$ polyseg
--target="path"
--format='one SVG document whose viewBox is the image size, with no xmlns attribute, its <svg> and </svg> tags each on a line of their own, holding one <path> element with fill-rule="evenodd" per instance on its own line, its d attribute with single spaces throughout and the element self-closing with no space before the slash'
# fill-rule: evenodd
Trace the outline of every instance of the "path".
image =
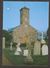
<svg viewBox="0 0 50 68">
<path fill-rule="evenodd" d="M 10 61 L 10 60 L 6 58 L 4 54 L 2 56 L 2 65 L 13 65 Z"/>
</svg>

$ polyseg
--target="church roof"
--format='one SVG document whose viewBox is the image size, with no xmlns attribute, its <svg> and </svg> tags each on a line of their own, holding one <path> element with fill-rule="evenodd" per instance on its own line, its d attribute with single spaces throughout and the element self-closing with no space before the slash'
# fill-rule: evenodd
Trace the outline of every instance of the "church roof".
<svg viewBox="0 0 50 68">
<path fill-rule="evenodd" d="M 22 28 L 21 27 L 21 25 L 17 26 L 8 30 L 9 32 L 13 32 L 13 30 L 18 29 Z M 37 30 L 33 27 L 31 25 L 27 25 L 30 27 L 28 28 L 37 32 Z"/>
</svg>

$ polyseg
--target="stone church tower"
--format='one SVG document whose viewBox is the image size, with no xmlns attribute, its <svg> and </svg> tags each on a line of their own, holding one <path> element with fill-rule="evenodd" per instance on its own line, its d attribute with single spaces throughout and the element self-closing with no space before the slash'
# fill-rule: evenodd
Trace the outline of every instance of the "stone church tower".
<svg viewBox="0 0 50 68">
<path fill-rule="evenodd" d="M 12 37 L 13 37 L 12 41 L 16 43 L 20 42 L 21 43 L 27 43 L 28 39 L 29 36 L 30 42 L 33 42 L 37 40 L 37 30 L 30 25 L 29 22 L 29 8 L 24 7 L 20 9 L 20 25 L 11 30 Z"/>
<path fill-rule="evenodd" d="M 29 9 L 25 7 L 21 9 L 20 12 L 20 24 L 27 25 L 29 24 Z"/>
</svg>

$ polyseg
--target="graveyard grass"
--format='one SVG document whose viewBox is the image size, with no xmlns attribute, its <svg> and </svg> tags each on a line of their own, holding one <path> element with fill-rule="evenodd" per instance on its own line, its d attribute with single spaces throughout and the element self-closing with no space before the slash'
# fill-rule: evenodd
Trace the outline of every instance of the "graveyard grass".
<svg viewBox="0 0 50 68">
<path fill-rule="evenodd" d="M 14 51 L 10 51 L 9 49 L 5 48 L 3 51 L 6 58 L 8 58 L 10 60 L 12 64 L 17 65 L 29 65 L 31 64 L 25 64 L 24 59 L 25 57 L 21 55 L 21 56 L 14 55 Z M 41 56 L 33 56 L 33 64 L 32 65 L 48 65 L 48 56 L 43 56 L 39 55 Z"/>
</svg>

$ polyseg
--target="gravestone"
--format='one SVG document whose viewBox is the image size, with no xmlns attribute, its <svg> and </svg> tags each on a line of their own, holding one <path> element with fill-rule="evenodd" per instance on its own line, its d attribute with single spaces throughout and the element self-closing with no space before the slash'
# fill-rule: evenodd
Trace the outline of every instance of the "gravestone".
<svg viewBox="0 0 50 68">
<path fill-rule="evenodd" d="M 23 56 L 28 56 L 28 49 L 25 49 L 23 53 Z"/>
<path fill-rule="evenodd" d="M 5 37 L 3 37 L 2 44 L 4 50 L 5 47 Z"/>
<path fill-rule="evenodd" d="M 48 46 L 44 44 L 42 47 L 42 55 L 48 55 Z"/>
<path fill-rule="evenodd" d="M 40 41 L 36 41 L 34 45 L 33 55 L 40 55 L 41 51 L 41 45 Z"/>
<path fill-rule="evenodd" d="M 12 52 L 13 48 L 12 47 L 13 43 L 11 41 L 10 45 L 10 49 Z"/>
<path fill-rule="evenodd" d="M 16 55 L 20 55 L 20 54 L 22 51 L 20 47 L 20 43 L 19 42 L 16 46 L 15 56 Z"/>
</svg>

